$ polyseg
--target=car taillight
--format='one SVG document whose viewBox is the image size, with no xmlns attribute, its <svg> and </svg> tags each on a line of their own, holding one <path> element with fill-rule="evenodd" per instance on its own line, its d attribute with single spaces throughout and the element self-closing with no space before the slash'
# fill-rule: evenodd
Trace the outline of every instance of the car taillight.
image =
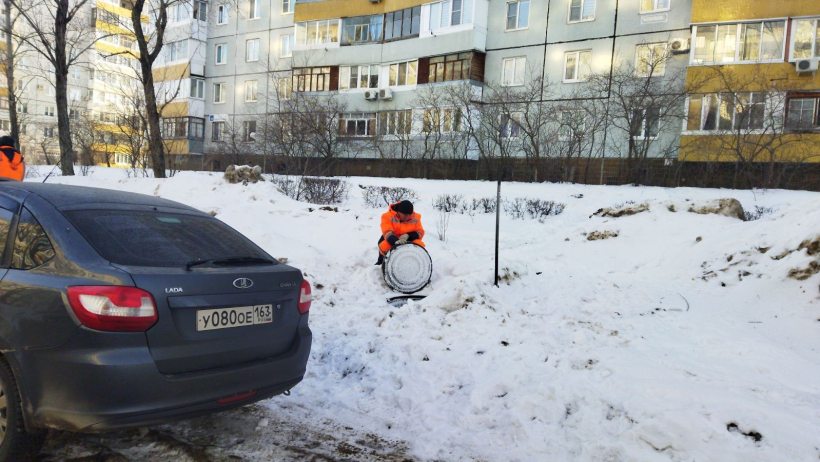
<svg viewBox="0 0 820 462">
<path fill-rule="evenodd" d="M 84 326 L 100 331 L 139 332 L 145 331 L 154 325 L 157 320 L 157 310 L 152 295 L 146 291 L 134 287 L 118 286 L 74 286 L 66 288 L 70 306 L 78 319 Z"/>
<path fill-rule="evenodd" d="M 298 303 L 298 309 L 300 314 L 304 314 L 308 312 L 310 308 L 312 300 L 311 290 L 311 286 L 307 280 L 303 280 L 300 290 L 300 295 Z"/>
</svg>

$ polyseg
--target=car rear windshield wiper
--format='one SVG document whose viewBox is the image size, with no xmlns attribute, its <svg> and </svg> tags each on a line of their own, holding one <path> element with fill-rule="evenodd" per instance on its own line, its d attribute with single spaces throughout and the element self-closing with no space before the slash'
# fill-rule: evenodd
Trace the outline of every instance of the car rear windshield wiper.
<svg viewBox="0 0 820 462">
<path fill-rule="evenodd" d="M 214 259 L 196 260 L 189 261 L 186 265 L 186 270 L 190 271 L 192 267 L 205 264 L 220 265 L 233 265 L 256 264 L 265 265 L 274 264 L 274 261 L 265 258 L 249 256 L 244 256 L 240 257 L 231 257 Z"/>
</svg>

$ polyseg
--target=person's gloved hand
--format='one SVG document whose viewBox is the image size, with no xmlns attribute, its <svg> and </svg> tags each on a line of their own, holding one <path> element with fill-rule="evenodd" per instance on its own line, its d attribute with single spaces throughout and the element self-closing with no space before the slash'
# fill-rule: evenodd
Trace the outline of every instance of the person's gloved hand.
<svg viewBox="0 0 820 462">
<path fill-rule="evenodd" d="M 402 234 L 399 239 L 396 243 L 396 245 L 403 245 L 407 243 L 409 238 L 409 235 L 407 234 Z"/>
</svg>

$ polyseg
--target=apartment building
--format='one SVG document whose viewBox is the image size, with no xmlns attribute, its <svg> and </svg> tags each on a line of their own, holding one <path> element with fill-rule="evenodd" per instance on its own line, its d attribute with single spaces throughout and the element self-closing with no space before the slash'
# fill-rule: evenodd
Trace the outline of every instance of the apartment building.
<svg viewBox="0 0 820 462">
<path fill-rule="evenodd" d="M 693 0 L 692 32 L 693 47 L 686 78 L 691 82 L 707 81 L 688 98 L 688 119 L 681 138 L 680 159 L 689 161 L 762 163 L 771 162 L 820 162 L 820 75 L 817 71 L 820 58 L 820 4 L 813 0 L 781 2 L 737 2 L 722 0 Z"/>
</svg>

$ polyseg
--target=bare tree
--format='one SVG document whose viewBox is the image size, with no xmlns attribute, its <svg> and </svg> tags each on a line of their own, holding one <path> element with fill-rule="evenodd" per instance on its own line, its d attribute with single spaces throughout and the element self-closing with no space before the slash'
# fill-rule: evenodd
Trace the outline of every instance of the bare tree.
<svg viewBox="0 0 820 462">
<path fill-rule="evenodd" d="M 23 42 L 28 44 L 53 67 L 57 116 L 58 139 L 60 147 L 60 164 L 63 175 L 73 175 L 73 150 L 70 127 L 68 93 L 68 76 L 70 68 L 82 60 L 86 52 L 95 45 L 95 31 L 90 25 L 90 8 L 86 8 L 89 0 L 7 0 L 15 7 L 26 26 L 25 31 L 14 34 Z"/>
</svg>

